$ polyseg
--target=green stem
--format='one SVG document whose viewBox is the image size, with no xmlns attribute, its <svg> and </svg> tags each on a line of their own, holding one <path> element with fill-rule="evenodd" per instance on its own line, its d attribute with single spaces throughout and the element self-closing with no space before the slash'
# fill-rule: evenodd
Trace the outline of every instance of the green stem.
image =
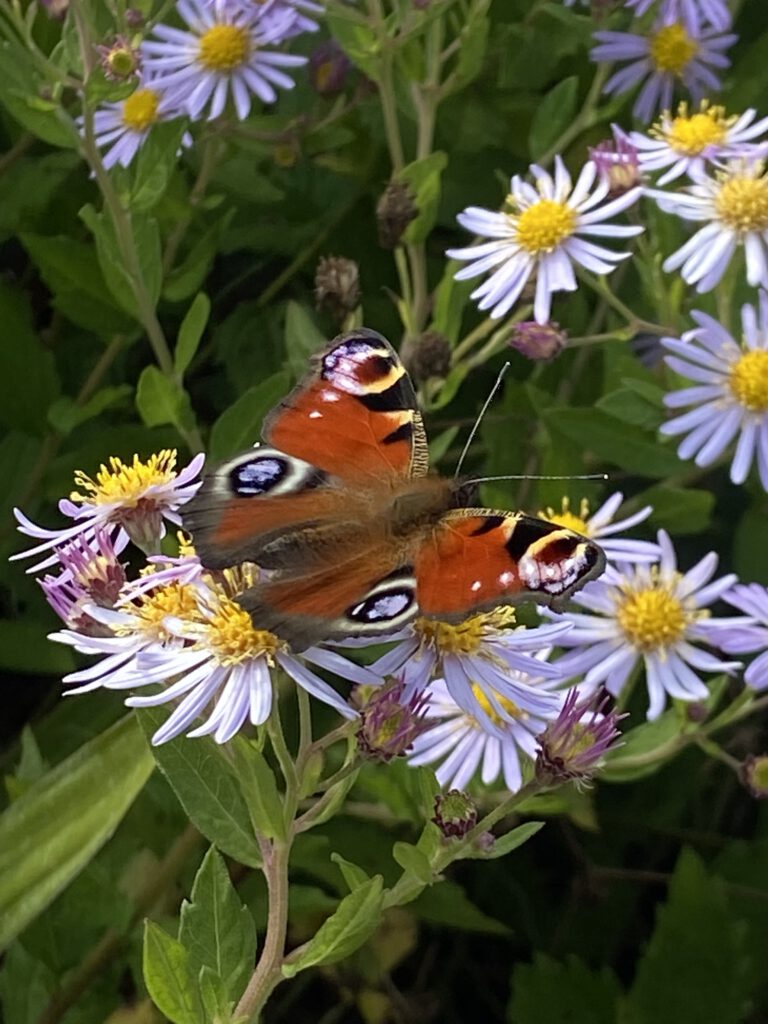
<svg viewBox="0 0 768 1024">
<path fill-rule="evenodd" d="M 394 172 L 399 173 L 405 165 L 404 149 L 400 130 L 393 76 L 393 66 L 391 40 L 387 31 L 381 0 L 367 0 L 367 7 L 372 27 L 376 33 L 380 49 L 380 58 L 378 68 L 379 97 L 381 105 L 386 138 Z"/>
<path fill-rule="evenodd" d="M 586 129 L 590 127 L 599 120 L 600 114 L 596 108 L 603 86 L 612 67 L 608 64 L 599 64 L 581 110 L 551 146 L 538 158 L 537 163 L 544 165 L 548 164 L 555 156 L 560 153 Z"/>
</svg>

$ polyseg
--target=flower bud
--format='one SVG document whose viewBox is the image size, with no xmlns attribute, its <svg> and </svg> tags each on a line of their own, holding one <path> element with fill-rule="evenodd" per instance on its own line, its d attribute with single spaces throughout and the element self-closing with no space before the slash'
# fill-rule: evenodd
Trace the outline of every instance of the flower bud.
<svg viewBox="0 0 768 1024">
<path fill-rule="evenodd" d="M 324 97 L 333 97 L 341 93 L 344 89 L 349 71 L 351 67 L 351 62 L 335 40 L 328 40 L 315 48 L 310 55 L 308 64 L 310 82 L 315 92 Z"/>
<path fill-rule="evenodd" d="M 421 335 L 408 347 L 408 351 L 404 353 L 404 361 L 411 376 L 418 384 L 433 377 L 444 378 L 448 375 L 451 364 L 451 347 L 449 341 L 443 335 L 436 331 L 427 331 Z"/>
<path fill-rule="evenodd" d="M 446 838 L 463 838 L 477 823 L 477 809 L 470 796 L 461 790 L 453 789 L 444 794 L 438 794 L 435 800 L 435 814 L 432 820 Z"/>
<path fill-rule="evenodd" d="M 376 690 L 361 709 L 361 725 L 357 734 L 358 748 L 362 756 L 373 761 L 387 762 L 408 752 L 418 736 L 425 728 L 424 716 L 429 702 L 427 696 L 420 694 L 403 703 L 404 683 L 395 684 Z"/>
<path fill-rule="evenodd" d="M 129 28 L 135 29 L 139 29 L 143 27 L 145 23 L 145 17 L 142 11 L 136 8 L 128 8 L 125 13 L 125 21 Z"/>
<path fill-rule="evenodd" d="M 317 309 L 326 309 L 340 324 L 347 315 L 356 309 L 360 301 L 359 271 L 358 266 L 354 261 L 341 257 L 322 257 L 318 263 L 315 276 L 315 300 Z"/>
<path fill-rule="evenodd" d="M 141 60 L 140 51 L 135 47 L 124 36 L 118 36 L 111 45 L 101 45 L 97 47 L 100 57 L 100 62 L 105 75 L 109 79 L 113 81 L 126 81 L 137 75 L 141 67 Z"/>
<path fill-rule="evenodd" d="M 417 217 L 419 212 L 413 191 L 408 184 L 403 182 L 390 181 L 378 202 L 376 212 L 377 217 L 379 241 L 381 246 L 386 249 L 394 249 L 399 243 L 409 223 Z"/>
<path fill-rule="evenodd" d="M 602 765 L 605 753 L 616 745 L 616 741 L 620 734 L 616 724 L 625 716 L 605 710 L 610 698 L 606 696 L 578 703 L 578 690 L 573 689 L 567 694 L 560 713 L 537 738 L 540 748 L 536 756 L 535 771 L 537 779 L 546 785 L 555 785 L 574 780 L 580 783 L 589 780 Z"/>
<path fill-rule="evenodd" d="M 537 361 L 550 361 L 560 354 L 567 341 L 567 331 L 561 330 L 558 323 L 551 321 L 545 324 L 539 324 L 534 321 L 529 321 L 516 324 L 508 344 L 530 360 Z"/>
<path fill-rule="evenodd" d="M 590 157 L 595 164 L 602 179 L 609 187 L 609 197 L 616 198 L 624 194 L 642 183 L 643 179 L 640 169 L 637 149 L 623 132 L 613 127 L 613 140 L 605 140 L 594 147 L 590 148 Z"/>
<path fill-rule="evenodd" d="M 739 774 L 741 780 L 752 796 L 758 799 L 768 799 L 768 755 L 749 755 L 740 767 Z"/>
</svg>

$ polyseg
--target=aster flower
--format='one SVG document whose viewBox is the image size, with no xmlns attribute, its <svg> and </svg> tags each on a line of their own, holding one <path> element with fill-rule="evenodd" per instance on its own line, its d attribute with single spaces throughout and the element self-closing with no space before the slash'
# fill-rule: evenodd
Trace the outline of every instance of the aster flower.
<svg viewBox="0 0 768 1024">
<path fill-rule="evenodd" d="M 724 595 L 724 600 L 745 614 L 722 623 L 718 633 L 718 646 L 728 654 L 759 654 L 747 667 L 744 676 L 746 684 L 756 690 L 765 690 L 768 686 L 768 590 L 760 584 L 737 584 Z"/>
<path fill-rule="evenodd" d="M 317 32 L 320 27 L 317 21 L 307 15 L 321 15 L 325 12 L 323 5 L 312 0 L 238 0 L 246 11 L 260 10 L 262 18 L 266 21 L 273 20 L 279 24 L 282 39 L 291 38 L 305 32 Z"/>
<path fill-rule="evenodd" d="M 640 167 L 645 171 L 657 171 L 669 168 L 658 180 L 657 185 L 664 185 L 685 174 L 696 179 L 705 173 L 707 163 L 748 156 L 756 152 L 754 141 L 768 130 L 768 118 L 763 118 L 755 123 L 756 111 L 750 108 L 740 115 L 726 116 L 724 107 L 712 106 L 705 99 L 697 110 L 689 112 L 688 103 L 681 103 L 675 116 L 666 110 L 648 134 L 632 132 L 630 137 L 639 154 Z"/>
<path fill-rule="evenodd" d="M 532 689 L 520 682 L 516 673 L 527 673 L 560 681 L 560 672 L 539 657 L 541 650 L 561 637 L 568 628 L 559 623 L 530 629 L 514 628 L 515 614 L 511 607 L 500 607 L 494 611 L 473 616 L 457 625 L 424 618 L 419 618 L 393 637 L 398 643 L 370 667 L 380 676 L 396 675 L 405 687 L 403 700 L 407 700 L 427 687 L 435 675 L 442 675 L 452 699 L 472 716 L 488 718 L 477 690 L 487 693 L 495 692 L 531 714 L 542 715 L 555 709 L 559 703 L 559 698 L 539 687 Z M 495 710 L 505 716 L 500 706 Z"/>
<path fill-rule="evenodd" d="M 664 710 L 666 695 L 686 702 L 706 700 L 710 690 L 694 670 L 729 674 L 741 667 L 739 662 L 723 661 L 695 645 L 702 643 L 718 646 L 718 632 L 707 609 L 737 581 L 733 574 L 712 581 L 718 562 L 717 554 L 710 553 L 685 574 L 678 572 L 675 551 L 667 534 L 660 530 L 658 537 L 661 553 L 658 565 L 619 565 L 619 574 L 591 583 L 573 599 L 588 611 L 563 614 L 575 627 L 557 642 L 563 647 L 572 648 L 555 662 L 566 678 L 584 677 L 579 685 L 583 692 L 591 693 L 602 683 L 611 695 L 619 696 L 637 665 L 644 664 L 649 698 L 648 720 L 655 720 Z"/>
<path fill-rule="evenodd" d="M 405 685 L 399 681 L 387 686 L 374 688 L 372 694 L 361 707 L 361 724 L 357 734 L 358 749 L 364 757 L 371 760 L 385 762 L 404 755 L 412 749 L 414 741 L 425 727 L 424 715 L 428 701 L 423 692 L 405 700 Z"/>
<path fill-rule="evenodd" d="M 727 0 L 662 0 L 662 11 L 679 20 L 698 21 L 709 24 L 714 28 L 722 31 L 731 25 L 731 15 L 728 7 Z M 638 16 L 643 16 L 657 0 L 626 0 L 625 6 L 633 11 Z"/>
<path fill-rule="evenodd" d="M 610 95 L 622 95 L 646 80 L 633 108 L 634 116 L 643 121 L 650 121 L 656 111 L 671 109 L 675 90 L 679 83 L 687 89 L 696 103 L 708 93 L 718 91 L 722 85 L 712 68 L 727 68 L 731 62 L 721 53 L 737 40 L 737 36 L 730 34 L 718 34 L 717 29 L 700 27 L 698 20 L 681 18 L 673 11 L 664 13 L 649 34 L 608 31 L 595 32 L 594 37 L 599 44 L 591 50 L 592 61 L 631 61 L 628 65 L 610 76 L 603 91 Z"/>
<path fill-rule="evenodd" d="M 156 39 L 142 43 L 143 64 L 172 103 L 181 103 L 193 119 L 199 118 L 208 106 L 208 120 L 221 116 L 231 92 L 238 118 L 243 119 L 249 115 L 254 94 L 267 104 L 277 100 L 276 87 L 291 89 L 295 83 L 280 67 L 296 67 L 305 63 L 306 58 L 269 49 L 287 39 L 293 25 L 296 11 L 284 4 L 279 12 L 270 5 L 255 5 L 248 11 L 225 0 L 214 0 L 209 5 L 202 0 L 179 0 L 177 10 L 188 27 L 187 32 L 162 24 L 156 25 L 153 31 Z"/>
<path fill-rule="evenodd" d="M 24 558 L 51 551 L 78 537 L 86 544 L 93 546 L 96 528 L 107 530 L 116 553 L 120 553 L 131 540 L 141 547 L 153 547 L 165 534 L 165 520 L 180 527 L 181 521 L 177 510 L 194 496 L 201 484 L 198 478 L 206 457 L 199 453 L 181 472 L 176 470 L 177 451 L 165 449 L 142 462 L 136 454 L 131 463 L 124 463 L 117 457 L 110 458 L 108 467 L 102 464 L 94 480 L 80 470 L 75 475 L 76 490 L 59 502 L 59 509 L 66 516 L 76 521 L 75 525 L 53 530 L 37 526 L 18 509 L 13 509 L 21 532 L 42 542 L 30 549 L 13 555 L 12 559 Z M 58 561 L 55 553 L 29 568 L 30 573 L 53 565 Z"/>
<path fill-rule="evenodd" d="M 614 522 L 614 518 L 623 500 L 623 494 L 617 491 L 609 498 L 591 516 L 588 502 L 582 498 L 578 514 L 571 510 L 569 497 L 563 497 L 560 511 L 548 507 L 538 513 L 539 517 L 573 530 L 599 543 L 609 559 L 628 563 L 653 562 L 658 559 L 660 552 L 658 545 L 649 541 L 616 538 L 615 534 L 625 531 L 648 519 L 653 510 L 651 506 L 645 506 L 632 515 Z"/>
<path fill-rule="evenodd" d="M 537 164 L 530 167 L 537 184 L 535 188 L 515 175 L 511 181 L 511 191 L 501 213 L 470 206 L 456 218 L 467 230 L 491 240 L 465 248 L 448 250 L 448 257 L 471 262 L 455 275 L 457 280 L 474 278 L 492 269 L 490 277 L 472 293 L 482 311 L 490 309 L 493 318 L 505 316 L 514 305 L 531 275 L 536 274 L 534 317 L 542 325 L 550 319 L 552 293 L 559 290 L 573 291 L 578 287 L 573 268 L 574 262 L 598 274 L 609 273 L 630 254 L 614 252 L 587 240 L 588 236 L 622 238 L 634 236 L 644 230 L 639 226 L 622 226 L 603 223 L 633 204 L 642 192 L 637 188 L 600 206 L 610 188 L 603 181 L 590 193 L 598 171 L 592 161 L 585 164 L 574 186 L 561 158 L 556 156 L 554 178 Z"/>
<path fill-rule="evenodd" d="M 118 561 L 117 554 L 108 533 L 102 529 L 96 528 L 91 544 L 85 543 L 82 537 L 78 537 L 55 552 L 62 571 L 56 576 L 46 574 L 39 582 L 50 605 L 70 629 L 88 634 L 104 634 L 105 628 L 87 613 L 86 607 L 94 604 L 108 608 L 114 606 L 126 581 L 125 566 Z"/>
<path fill-rule="evenodd" d="M 691 221 L 708 221 L 679 250 L 666 259 L 663 265 L 665 271 L 681 270 L 681 276 L 700 293 L 708 292 L 719 283 L 737 249 L 744 247 L 747 281 L 753 286 L 768 287 L 768 181 L 763 162 L 753 157 L 729 162 L 725 170 L 716 172 L 714 178 L 705 174 L 698 175 L 695 183 L 677 194 L 651 190 L 647 193 L 656 199 L 661 209 Z"/>
<path fill-rule="evenodd" d="M 98 147 L 104 149 L 103 164 L 107 170 L 117 164 L 127 168 L 147 139 L 154 125 L 159 122 L 176 119 L 184 114 L 177 101 L 164 95 L 151 81 L 139 87 L 125 100 L 103 104 L 94 114 L 94 124 L 95 140 Z M 181 145 L 190 146 L 193 140 L 186 132 Z M 79 122 L 82 129 L 82 117 Z"/>
<path fill-rule="evenodd" d="M 681 459 L 694 458 L 698 466 L 711 465 L 738 437 L 730 471 L 730 479 L 737 484 L 745 482 L 752 465 L 756 460 L 763 488 L 768 492 L 768 295 L 760 291 L 758 308 L 745 304 L 742 308 L 743 341 L 739 344 L 721 324 L 703 312 L 692 312 L 692 317 L 698 326 L 680 339 L 664 338 L 663 345 L 672 354 L 666 357 L 667 364 L 676 372 L 694 382 L 694 386 L 675 391 L 664 397 L 667 407 L 673 409 L 691 406 L 689 410 L 663 424 L 660 431 L 668 436 L 686 435 L 677 450 Z"/>
<path fill-rule="evenodd" d="M 579 691 L 575 689 L 568 692 L 559 716 L 549 724 L 538 738 L 539 748 L 536 758 L 536 774 L 539 779 L 550 785 L 574 780 L 578 784 L 587 782 L 603 764 L 606 753 L 617 745 L 617 741 L 621 734 L 617 727 L 619 721 L 626 716 L 607 709 L 610 700 L 607 696 L 594 698 L 585 702 L 579 699 Z"/>
</svg>

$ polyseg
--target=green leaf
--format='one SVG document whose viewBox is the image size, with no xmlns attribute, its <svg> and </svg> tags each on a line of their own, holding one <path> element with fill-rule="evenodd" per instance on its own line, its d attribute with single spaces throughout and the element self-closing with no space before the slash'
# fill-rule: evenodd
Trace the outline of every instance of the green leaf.
<svg viewBox="0 0 768 1024">
<path fill-rule="evenodd" d="M 670 708 L 654 721 L 643 722 L 624 734 L 621 746 L 608 754 L 605 765 L 600 774 L 601 779 L 608 781 L 625 782 L 653 774 L 677 751 L 673 748 L 666 749 L 666 753 L 662 750 L 683 732 L 683 723 L 676 708 Z M 638 758 L 642 758 L 642 764 L 631 764 Z"/>
<path fill-rule="evenodd" d="M 155 759 L 193 823 L 221 851 L 248 866 L 258 867 L 262 864 L 258 845 L 253 835 L 248 811 L 232 768 L 219 747 L 211 738 L 204 737 L 193 740 L 181 737 L 152 748 Z M 140 725 L 149 738 L 163 722 L 168 712 L 154 709 L 142 709 L 137 712 Z"/>
<path fill-rule="evenodd" d="M 184 430 L 194 421 L 189 395 L 155 365 L 151 364 L 144 368 L 139 379 L 136 394 L 136 405 L 142 419 L 147 426 L 152 427 L 170 424 Z"/>
<path fill-rule="evenodd" d="M 232 207 L 214 224 L 206 231 L 198 237 L 181 263 L 172 270 L 168 275 L 163 288 L 163 297 L 172 302 L 180 302 L 186 300 L 203 286 L 216 254 L 221 236 L 237 212 L 236 208 Z"/>
<path fill-rule="evenodd" d="M 118 305 L 128 313 L 140 320 L 133 279 L 125 263 L 114 225 L 105 213 L 98 212 L 89 203 L 80 210 L 80 216 L 95 238 L 97 257 L 107 285 Z M 129 221 L 143 281 L 151 302 L 154 306 L 159 298 L 162 281 L 162 254 L 160 236 L 157 222 L 152 217 L 135 214 L 125 214 Z"/>
<path fill-rule="evenodd" d="M 59 398 L 48 409 L 48 419 L 51 425 L 57 432 L 66 435 L 77 427 L 110 409 L 123 405 L 132 394 L 132 388 L 127 383 L 98 389 L 85 403 L 78 403 L 68 397 Z"/>
<path fill-rule="evenodd" d="M 32 955 L 18 942 L 13 942 L 4 955 L 0 975 L 0 999 L 4 1024 L 37 1024 L 50 1001 L 52 995 L 56 988 L 56 978 L 52 970 L 41 960 Z"/>
<path fill-rule="evenodd" d="M 576 109 L 578 90 L 578 77 L 572 76 L 561 80 L 547 93 L 536 109 L 529 135 L 529 148 L 531 156 L 535 161 L 550 149 L 573 119 Z"/>
<path fill-rule="evenodd" d="M 284 841 L 286 834 L 286 825 L 283 798 L 277 787 L 274 774 L 263 755 L 254 744 L 242 738 L 238 738 L 233 745 L 238 776 L 254 827 L 269 839 L 278 838 Z"/>
<path fill-rule="evenodd" d="M 369 881 L 369 875 L 359 866 L 347 860 L 337 853 L 333 852 L 330 857 L 331 861 L 337 864 L 348 887 L 352 891 Z"/>
<path fill-rule="evenodd" d="M 741 517 L 735 529 L 733 541 L 733 554 L 734 568 L 741 577 L 768 585 L 768 545 L 756 542 L 756 538 L 762 537 L 765 528 L 767 505 L 765 497 L 761 496 Z"/>
<path fill-rule="evenodd" d="M 459 46 L 456 66 L 446 82 L 446 95 L 463 89 L 481 73 L 486 52 L 490 23 L 487 13 L 491 0 L 483 0 L 482 4 L 475 2 L 470 9 L 470 13 L 458 37 Z"/>
<path fill-rule="evenodd" d="M 58 895 L 110 837 L 151 773 L 153 762 L 143 736 L 132 716 L 127 716 L 79 749 L 36 782 L 0 816 L 0 948 L 17 934 Z"/>
<path fill-rule="evenodd" d="M 331 33 L 355 66 L 359 67 L 368 77 L 375 81 L 377 80 L 379 65 L 378 53 L 379 45 L 374 30 L 364 23 L 357 12 L 336 8 L 325 11 L 324 19 Z"/>
<path fill-rule="evenodd" d="M 464 858 L 469 858 L 485 860 L 496 859 L 505 856 L 520 847 L 540 831 L 544 826 L 545 822 L 532 821 L 523 824 L 496 838 L 493 844 L 487 851 L 477 848 L 473 848 L 464 854 Z"/>
<path fill-rule="evenodd" d="M 47 429 L 46 411 L 59 393 L 59 384 L 52 353 L 44 348 L 32 325 L 31 313 L 22 293 L 5 282 L 0 280 L 0 320 L 3 326 L 3 343 L 0 347 L 0 425 L 32 434 L 45 434 Z"/>
<path fill-rule="evenodd" d="M 417 847 L 411 844 L 403 842 L 396 842 L 393 847 L 392 854 L 395 861 L 402 867 L 404 871 L 414 876 L 425 885 L 429 885 L 434 879 L 434 873 L 428 857 Z"/>
<path fill-rule="evenodd" d="M 180 327 L 174 357 L 174 369 L 181 378 L 189 366 L 197 350 L 209 318 L 211 306 L 210 300 L 204 292 L 200 292 L 195 297 L 186 313 Z"/>
<path fill-rule="evenodd" d="M 447 153 L 436 151 L 423 159 L 410 163 L 399 172 L 396 177 L 398 181 L 408 184 L 414 193 L 418 214 L 408 225 L 402 238 L 408 243 L 417 244 L 425 241 L 435 225 L 441 193 L 441 175 L 448 163 Z"/>
<path fill-rule="evenodd" d="M 461 266 L 460 261 L 450 260 L 446 265 L 443 275 L 435 291 L 433 321 L 431 328 L 446 337 L 455 346 L 461 334 L 462 314 L 471 292 L 476 285 L 473 281 L 457 281 L 454 276 Z"/>
<path fill-rule="evenodd" d="M 35 136 L 54 146 L 73 148 L 78 144 L 74 126 L 63 117 L 58 104 L 43 100 L 39 92 L 41 84 L 33 69 L 34 65 L 29 54 L 23 46 L 14 44 L 9 40 L 0 41 L 0 96 L 2 104 L 15 120 Z"/>
<path fill-rule="evenodd" d="M 596 403 L 596 407 L 609 415 L 625 423 L 645 429 L 657 429 L 663 418 L 663 412 L 653 403 L 649 402 L 646 398 L 630 388 L 622 388 L 602 396 Z"/>
<path fill-rule="evenodd" d="M 148 992 L 158 1009 L 174 1024 L 205 1024 L 201 1005 L 197 993 L 196 975 L 192 966 L 190 955 L 180 941 L 172 937 L 153 921 L 147 920 L 145 924 L 143 952 L 143 973 Z"/>
<path fill-rule="evenodd" d="M 638 496 L 637 501 L 653 505 L 652 521 L 654 526 L 665 529 L 675 536 L 702 532 L 710 525 L 715 503 L 715 495 L 708 491 L 691 488 L 682 488 L 672 487 L 662 483 L 648 489 Z"/>
<path fill-rule="evenodd" d="M 619 1001 L 622 994 L 618 981 L 608 967 L 594 972 L 576 956 L 570 956 L 565 963 L 560 963 L 544 954 L 536 954 L 533 964 L 518 964 L 514 970 L 512 984 L 513 991 L 508 1018 L 510 1024 L 540 1024 L 545 1021 L 549 1024 L 615 1024 L 619 1019 Z"/>
<path fill-rule="evenodd" d="M 40 642 L 46 627 L 41 623 L 28 619 L 22 620 L 0 620 L 0 660 L 4 669 L 23 674 L 60 676 L 74 669 L 75 663 L 71 648 L 58 644 Z"/>
<path fill-rule="evenodd" d="M 324 335 L 315 324 L 308 311 L 300 304 L 292 300 L 287 303 L 285 326 L 285 344 L 288 360 L 293 376 L 297 378 L 304 376 L 309 359 L 326 345 L 327 341 Z"/>
<path fill-rule="evenodd" d="M 142 212 L 152 209 L 164 195 L 173 173 L 179 162 L 178 154 L 182 138 L 187 126 L 183 118 L 167 122 L 154 124 L 134 163 L 135 173 L 131 194 L 130 205 L 132 210 Z"/>
<path fill-rule="evenodd" d="M 286 371 L 279 371 L 259 384 L 250 388 L 232 405 L 222 414 L 213 426 L 210 438 L 210 451 L 212 460 L 220 460 L 229 457 L 250 447 L 261 438 L 261 427 L 265 416 L 278 401 L 284 396 L 288 387 L 288 377 Z"/>
<path fill-rule="evenodd" d="M 256 950 L 256 933 L 255 924 L 248 908 L 243 905 L 234 888 L 223 860 L 215 849 L 211 848 L 206 855 L 196 875 L 191 894 L 191 901 L 182 903 L 179 940 L 186 950 L 193 965 L 197 968 L 208 967 L 220 980 L 227 998 L 233 1002 L 238 1000 L 252 972 Z"/>
<path fill-rule="evenodd" d="M 509 935 L 509 927 L 486 914 L 470 901 L 464 889 L 457 883 L 447 879 L 424 890 L 410 905 L 410 909 L 421 919 L 436 924 L 474 932 L 502 935 Z"/>
<path fill-rule="evenodd" d="M 291 978 L 301 971 L 313 966 L 334 963 L 344 959 L 361 946 L 372 934 L 379 924 L 383 898 L 383 883 L 381 875 L 376 875 L 342 899 L 333 915 L 327 919 L 316 934 L 302 949 L 298 956 L 284 965 L 282 971 L 285 978 Z"/>
<path fill-rule="evenodd" d="M 746 953 L 743 927 L 739 921 L 730 916 L 722 884 L 718 878 L 708 874 L 701 859 L 691 849 L 683 849 L 669 886 L 667 904 L 658 910 L 654 933 L 638 965 L 634 982 L 626 1003 L 626 1024 L 679 1024 L 683 1020 L 729 1024 L 738 1024 L 745 1019 L 747 993 L 745 989 Z"/>
</svg>

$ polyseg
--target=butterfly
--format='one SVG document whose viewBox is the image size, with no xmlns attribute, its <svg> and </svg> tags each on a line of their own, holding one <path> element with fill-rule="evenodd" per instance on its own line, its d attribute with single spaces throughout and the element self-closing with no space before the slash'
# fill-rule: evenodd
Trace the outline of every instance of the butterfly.
<svg viewBox="0 0 768 1024">
<path fill-rule="evenodd" d="M 238 598 L 260 629 L 271 631 L 297 651 L 323 640 L 385 636 L 418 616 L 455 623 L 481 611 L 530 599 L 557 609 L 579 588 L 602 573 L 606 559 L 599 545 L 571 530 L 525 514 L 471 507 L 473 487 L 430 473 L 426 436 L 413 387 L 396 350 L 376 331 L 360 329 L 339 336 L 315 359 L 308 375 L 264 420 L 263 443 L 223 463 L 206 477 L 196 497 L 185 507 L 184 520 L 203 566 L 219 570 L 248 560 L 266 571 L 261 581 Z"/>
</svg>

